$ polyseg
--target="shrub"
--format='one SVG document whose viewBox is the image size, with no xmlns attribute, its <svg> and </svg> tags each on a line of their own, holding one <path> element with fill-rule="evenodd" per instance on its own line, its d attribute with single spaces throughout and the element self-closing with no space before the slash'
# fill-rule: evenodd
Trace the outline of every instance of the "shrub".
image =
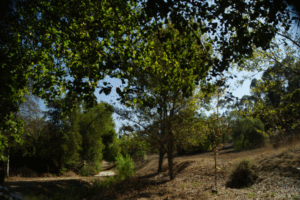
<svg viewBox="0 0 300 200">
<path fill-rule="evenodd" d="M 104 152 L 104 156 L 103 154 L 105 160 L 110 162 L 114 162 L 117 156 L 121 151 L 120 143 L 119 139 L 115 136 L 114 135 L 112 142 L 113 143 L 107 144 L 109 145 L 105 148 L 108 149 Z"/>
<path fill-rule="evenodd" d="M 123 157 L 122 154 L 118 154 L 117 158 L 116 159 L 116 167 L 118 171 L 118 176 L 121 180 L 125 179 L 134 175 L 136 171 L 135 169 L 135 165 L 133 160 L 132 159 L 129 155 L 126 155 L 126 157 Z"/>
<path fill-rule="evenodd" d="M 235 150 L 240 150 L 248 148 L 253 148 L 257 147 L 264 146 L 268 138 L 264 131 L 264 124 L 258 119 L 254 119 L 250 117 L 245 117 L 247 118 L 239 119 L 237 120 L 233 128 L 233 146 Z"/>
<path fill-rule="evenodd" d="M 83 176 L 89 176 L 94 175 L 101 171 L 102 170 L 101 165 L 102 167 L 101 162 L 95 162 L 93 163 L 89 163 L 84 165 L 80 170 L 80 175 Z"/>
<path fill-rule="evenodd" d="M 146 154 L 147 150 L 147 146 L 146 141 L 140 138 L 137 133 L 134 133 L 130 135 L 123 135 L 119 140 L 119 147 L 122 155 L 125 156 L 128 154 L 133 160 L 138 160 L 143 159 Z"/>
<path fill-rule="evenodd" d="M 229 181 L 227 182 L 227 186 L 230 187 L 239 188 L 248 187 L 250 186 L 257 180 L 258 176 L 255 170 L 257 170 L 257 166 L 250 161 L 249 159 L 244 159 L 237 163 L 236 163 L 234 167 L 229 176 Z"/>
</svg>

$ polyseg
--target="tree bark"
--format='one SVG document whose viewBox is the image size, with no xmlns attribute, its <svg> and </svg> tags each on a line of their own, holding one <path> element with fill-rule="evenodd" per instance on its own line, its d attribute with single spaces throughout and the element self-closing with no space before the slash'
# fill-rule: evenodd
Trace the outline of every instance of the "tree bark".
<svg viewBox="0 0 300 200">
<path fill-rule="evenodd" d="M 6 163 L 4 161 L 0 161 L 1 164 L 0 165 L 1 166 L 0 169 L 0 185 L 4 186 L 2 185 L 4 185 L 5 177 L 5 165 Z"/>
<path fill-rule="evenodd" d="M 159 160 L 158 173 L 162 172 L 162 167 L 164 155 L 165 155 L 166 151 L 164 144 L 165 140 L 165 132 L 166 134 L 165 129 L 166 125 L 164 120 L 166 115 L 166 111 L 164 109 L 163 111 L 165 112 L 161 112 L 160 115 L 160 129 L 161 133 L 160 131 L 161 136 L 159 142 L 160 142 L 159 146 L 160 144 L 159 151 Z"/>
<path fill-rule="evenodd" d="M 159 162 L 158 169 L 157 173 L 158 173 L 162 172 L 162 168 L 163 160 L 165 153 L 164 147 L 163 149 L 162 146 L 159 152 Z M 163 144 L 160 145 L 163 146 Z"/>
<path fill-rule="evenodd" d="M 7 161 L 6 172 L 6 176 L 8 179 L 10 175 L 9 172 L 10 159 L 9 152 L 7 156 Z"/>
<path fill-rule="evenodd" d="M 169 172 L 170 180 L 173 180 L 174 179 L 173 164 L 173 157 L 174 145 L 174 141 L 173 141 L 174 139 L 173 134 L 171 130 L 169 130 L 168 133 L 169 138 L 168 145 L 168 153 L 167 151 L 168 157 L 168 162 Z"/>
<path fill-rule="evenodd" d="M 242 149 L 244 149 L 245 137 L 244 135 L 242 145 Z"/>
<path fill-rule="evenodd" d="M 7 158 L 7 161 L 5 162 L 6 166 L 4 167 L 5 171 L 5 177 L 8 178 L 9 178 L 9 166 L 10 156 L 9 158 L 10 153 L 10 149 L 11 148 L 7 147 L 7 156 L 6 154 Z"/>
</svg>

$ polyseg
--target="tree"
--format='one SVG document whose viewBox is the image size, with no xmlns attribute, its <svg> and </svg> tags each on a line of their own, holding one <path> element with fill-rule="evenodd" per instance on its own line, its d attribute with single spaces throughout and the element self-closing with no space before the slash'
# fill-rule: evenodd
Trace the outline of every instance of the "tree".
<svg viewBox="0 0 300 200">
<path fill-rule="evenodd" d="M 118 107 L 114 109 L 117 114 L 123 119 L 128 120 L 135 125 L 131 126 L 122 126 L 120 130 L 124 134 L 119 138 L 123 139 L 124 135 L 128 137 L 128 131 L 133 132 L 136 130 L 136 132 L 141 141 L 146 141 L 149 146 L 150 151 L 158 153 L 159 155 L 158 173 L 162 171 L 162 166 L 163 158 L 166 152 L 165 130 L 165 124 L 163 120 L 165 119 L 166 115 L 163 109 L 160 107 L 156 110 L 157 106 L 161 106 L 159 104 L 155 105 L 155 101 L 154 99 L 158 99 L 160 95 L 154 95 L 155 98 L 149 101 L 140 102 L 142 101 L 136 101 L 133 109 L 126 109 Z M 155 84 L 154 79 L 149 78 L 146 82 L 144 78 L 150 76 L 144 75 L 146 76 L 136 76 L 136 83 L 135 88 L 139 87 L 141 91 L 145 89 L 145 85 L 148 89 L 151 93 L 150 87 Z M 127 95 L 127 100 L 129 104 L 125 104 L 130 107 L 130 102 L 134 102 L 135 96 L 131 96 Z"/>
<path fill-rule="evenodd" d="M 263 72 L 261 79 L 253 79 L 251 83 L 251 91 L 252 95 L 247 97 L 243 96 L 242 100 L 249 102 L 247 109 L 243 110 L 243 115 L 251 116 L 255 118 L 259 118 L 265 125 L 266 130 L 268 134 L 273 140 L 275 137 L 292 136 L 296 136 L 298 128 L 297 123 L 299 102 L 297 98 L 299 87 L 299 59 L 291 55 L 290 57 L 291 51 L 287 51 L 283 58 L 279 57 L 275 50 L 271 52 L 262 52 L 252 59 L 255 63 L 261 63 L 266 59 L 270 59 L 270 67 L 263 69 L 258 69 Z M 274 135 L 277 131 L 281 133 L 276 136 Z M 251 71 L 251 65 L 246 68 Z M 273 62 L 273 58 L 275 58 L 275 62 Z"/>
<path fill-rule="evenodd" d="M 21 144 L 23 142 L 21 139 L 20 135 L 23 133 L 24 129 L 23 130 L 24 125 L 23 121 L 19 118 L 17 117 L 16 113 L 12 116 L 10 116 L 8 120 L 6 118 L 6 123 L 1 127 L 3 128 L 0 132 L 0 144 L 1 148 L 0 149 L 1 161 L 3 162 L 4 166 L 3 166 L 6 170 L 6 177 L 9 177 L 10 155 L 11 154 L 10 150 L 14 147 Z"/>
<path fill-rule="evenodd" d="M 160 30 L 154 35 L 148 38 L 146 46 L 143 44 L 138 44 L 137 51 L 145 52 L 143 56 L 133 60 L 134 66 L 141 66 L 138 68 L 131 67 L 130 75 L 135 75 L 131 78 L 128 78 L 128 86 L 124 88 L 125 92 L 118 91 L 123 100 L 126 105 L 133 106 L 138 103 L 149 108 L 148 114 L 154 111 L 156 116 L 156 120 L 163 125 L 160 128 L 160 133 L 163 137 L 162 141 L 166 141 L 166 150 L 168 155 L 168 159 L 170 174 L 170 178 L 174 179 L 173 170 L 173 153 L 176 142 L 174 136 L 174 121 L 176 114 L 186 107 L 187 99 L 194 94 L 195 84 L 204 83 L 203 79 L 206 77 L 211 66 L 210 53 L 210 44 L 206 42 L 204 50 L 195 42 L 194 35 L 182 34 L 174 28 L 173 24 L 168 24 L 166 28 Z M 126 96 L 129 92 L 132 94 Z M 145 51 L 142 47 L 146 47 Z M 197 37 L 200 37 L 198 32 Z M 203 86 L 202 90 L 206 89 Z"/>
<path fill-rule="evenodd" d="M 145 140 L 142 140 L 144 139 L 138 136 L 140 135 L 136 132 L 134 132 L 134 133 L 130 135 L 126 135 L 122 136 L 123 137 L 119 139 L 120 151 L 120 152 L 124 157 L 127 155 L 129 155 L 132 159 L 136 161 L 139 160 L 144 159 L 146 155 L 147 147 Z"/>
<path fill-rule="evenodd" d="M 118 62 L 118 57 L 124 53 L 129 59 L 136 56 L 130 49 L 128 44 L 124 49 L 127 40 L 141 36 L 147 36 L 153 29 L 157 31 L 163 24 L 154 25 L 149 23 L 153 18 L 157 21 L 165 21 L 168 15 L 179 31 L 191 33 L 200 28 L 202 32 L 213 32 L 218 43 L 218 48 L 222 54 L 222 60 L 217 61 L 215 73 L 226 69 L 231 61 L 237 61 L 245 55 L 250 56 L 252 52 L 252 44 L 266 48 L 277 29 L 276 25 L 285 18 L 289 12 L 285 10 L 287 6 L 283 1 L 270 2 L 266 0 L 258 2 L 246 2 L 241 1 L 233 2 L 217 1 L 211 4 L 204 2 L 169 1 L 155 2 L 132 1 L 128 3 L 123 1 L 109 1 L 105 3 L 96 1 L 90 1 L 84 4 L 79 1 L 72 2 L 67 1 L 32 0 L 18 4 L 19 13 L 15 13 L 16 24 L 11 20 L 2 22 L 4 26 L 9 25 L 15 37 L 11 47 L 7 52 L 19 55 L 21 59 L 9 59 L 14 61 L 21 60 L 27 63 L 23 65 L 23 75 L 27 76 L 32 66 L 33 68 L 31 75 L 36 81 L 35 87 L 44 98 L 53 98 L 63 90 L 75 91 L 82 94 L 88 94 L 85 99 L 95 100 L 93 93 L 98 81 L 103 79 L 106 74 L 122 77 L 122 72 L 127 72 L 126 66 Z M 10 83 L 10 87 L 17 88 L 23 85 L 19 78 L 18 84 Z M 123 69 L 118 74 L 113 71 L 119 67 Z M 262 24 L 258 17 L 265 18 L 266 23 Z M 101 91 L 110 92 L 109 85 Z M 63 79 L 69 76 L 73 77 L 74 81 Z M 62 62 L 66 62 L 66 68 L 60 66 Z M 16 53 L 23 49 L 24 54 L 17 54 Z M 191 19 L 195 19 L 195 23 L 188 23 Z M 18 69 L 22 69 L 22 64 L 18 64 Z M 214 22 L 217 17 L 221 23 Z M 3 33 L 3 37 L 10 34 Z M 230 38 L 224 37 L 228 33 Z M 12 19 L 10 16 L 4 19 Z M 219 33 L 215 33 L 219 27 Z M 199 45 L 202 40 L 198 39 Z M 17 45 L 22 42 L 23 46 Z M 288 22 L 283 24 L 289 26 Z M 21 79 L 26 82 L 26 78 Z M 7 60 L 3 63 L 8 64 Z M 12 77 L 16 75 L 15 71 Z"/>
<path fill-rule="evenodd" d="M 264 145 L 266 141 L 266 136 L 264 132 L 264 124 L 258 119 L 253 118 L 249 117 L 248 117 L 237 120 L 233 128 L 234 148 L 238 150 L 249 148 L 259 147 Z"/>
<path fill-rule="evenodd" d="M 19 111 L 14 114 L 14 121 L 19 123 L 18 129 L 22 130 L 18 133 L 20 133 L 18 140 L 23 142 L 17 142 L 16 144 L 10 143 L 7 151 L 11 153 L 7 155 L 7 164 L 9 164 L 9 157 L 14 158 L 18 151 L 22 151 L 22 156 L 27 154 L 34 155 L 36 152 L 34 146 L 38 147 L 37 140 L 41 134 L 45 125 L 45 122 L 42 116 L 42 112 L 39 106 L 39 101 L 40 99 L 32 94 L 32 81 L 28 79 L 28 84 L 26 88 L 27 92 L 23 96 L 25 102 L 19 104 Z M 9 170 L 7 170 L 7 176 L 9 176 Z M 7 165 L 6 169 L 9 169 L 9 165 Z M 27 152 L 30 148 L 31 152 Z M 6 136 L 9 137 L 9 134 Z"/>
<path fill-rule="evenodd" d="M 27 82 L 27 78 L 31 77 L 35 82 L 34 88 L 36 93 L 50 101 L 60 97 L 65 91 L 73 101 L 68 101 L 69 105 L 64 105 L 64 111 L 69 110 L 73 107 L 76 98 L 80 100 L 84 99 L 91 104 L 96 104 L 94 93 L 99 80 L 103 80 L 106 75 L 122 78 L 131 71 L 128 60 L 133 60 L 137 57 L 143 56 L 144 52 L 132 49 L 136 41 L 143 41 L 154 32 L 158 31 L 170 19 L 180 34 L 191 35 L 198 31 L 210 33 L 215 44 L 215 48 L 219 56 L 212 59 L 213 69 L 211 76 L 217 76 L 229 67 L 230 62 L 239 62 L 245 57 L 250 57 L 253 52 L 253 46 L 268 48 L 271 39 L 279 29 L 277 25 L 281 22 L 288 28 L 290 24 L 286 23 L 290 16 L 286 9 L 287 5 L 283 1 L 275 0 L 271 2 L 267 0 L 259 1 L 223 1 L 219 0 L 212 3 L 205 1 L 143 1 L 139 0 L 127 2 L 119 0 L 101 2 L 93 0 L 85 2 L 77 0 L 73 1 L 65 0 L 31 0 L 30 2 L 20 3 L 14 21 L 6 14 L 2 24 L 9 29 L 1 29 L 3 41 L 8 41 L 1 48 L 1 72 L 3 76 L 1 84 L 1 113 L 0 119 L 2 124 L 6 124 L 6 117 L 12 111 L 17 110 L 16 103 L 23 99 L 19 94 Z M 111 86 L 103 84 L 101 91 L 107 94 L 111 91 Z M 202 45 L 203 41 L 195 36 L 198 45 Z M 2 30 L 9 30 L 10 35 Z M 214 19 L 219 19 L 219 23 Z"/>
<path fill-rule="evenodd" d="M 15 0 L 4 0 L 0 9 L 1 20 L 0 18 L 0 66 L 1 64 L 0 72 L 1 76 L 0 85 L 0 126 L 1 129 L 4 123 L 5 124 L 9 117 L 12 112 L 17 112 L 20 104 L 24 99 L 24 93 L 26 88 L 28 75 L 27 73 L 27 69 L 24 65 L 29 63 L 24 59 L 25 55 L 24 48 L 21 47 L 21 42 L 15 38 L 15 34 L 23 29 L 22 22 L 17 11 L 22 3 L 24 9 L 25 9 L 27 1 Z"/>
<path fill-rule="evenodd" d="M 86 160 L 95 170 L 93 171 L 98 171 L 101 162 L 103 158 L 103 153 L 107 158 L 111 157 L 109 150 L 110 145 L 114 140 L 116 134 L 114 130 L 114 123 L 112 118 L 113 110 L 112 106 L 102 102 L 97 105 L 91 108 L 86 108 L 84 112 L 79 114 L 79 118 L 78 122 L 79 128 L 79 132 L 82 138 L 82 150 L 80 153 L 81 159 Z"/>
<path fill-rule="evenodd" d="M 33 0 L 30 5 L 32 9 L 28 9 L 20 11 L 27 25 L 25 32 L 26 36 L 23 40 L 30 55 L 29 59 L 34 62 L 30 66 L 33 71 L 31 78 L 35 80 L 35 92 L 45 99 L 51 101 L 64 92 L 68 93 L 69 98 L 74 100 L 69 101 L 70 105 L 66 105 L 65 111 L 72 108 L 72 102 L 84 100 L 91 105 L 96 104 L 96 99 L 94 92 L 97 87 L 99 80 L 103 80 L 106 75 L 113 75 L 118 67 L 120 54 L 119 50 L 123 50 L 125 43 L 124 35 L 132 34 L 131 25 L 136 26 L 130 20 L 136 20 L 135 10 L 127 2 L 121 1 L 106 1 L 108 2 L 90 1 L 85 3 L 78 1 L 74 2 L 66 1 L 37 1 Z M 109 85 L 103 84 L 100 88 L 107 94 L 110 92 Z"/>
<path fill-rule="evenodd" d="M 277 29 L 276 25 L 287 16 L 286 5 L 280 1 L 270 2 L 266 0 L 258 2 L 247 2 L 239 1 L 235 2 L 217 1 L 211 4 L 199 1 L 195 2 L 178 1 L 158 2 L 129 1 L 130 3 L 122 1 L 113 1 L 101 2 L 92 0 L 85 3 L 78 1 L 31 0 L 17 4 L 18 12 L 14 12 L 14 19 L 9 15 L 0 15 L 6 16 L 2 25 L 10 28 L 0 30 L 11 30 L 11 34 L 2 33 L 2 41 L 10 41 L 8 48 L 2 48 L 3 52 L 2 66 L 10 66 L 14 63 L 14 68 L 19 69 L 11 73 L 8 67 L 3 68 L 7 78 L 3 83 L 3 95 L 7 97 L 14 97 L 7 92 L 16 92 L 26 84 L 28 75 L 36 81 L 34 88 L 44 98 L 53 99 L 63 92 L 82 94 L 81 98 L 88 100 L 88 102 L 95 103 L 94 91 L 97 86 L 98 81 L 109 75 L 122 78 L 129 69 L 119 58 L 123 56 L 132 59 L 137 56 L 131 48 L 135 38 L 145 39 L 153 30 L 158 31 L 163 25 L 150 23 L 153 19 L 157 21 L 169 21 L 166 17 L 170 15 L 170 20 L 175 24 L 175 28 L 182 32 L 192 33 L 200 28 L 202 32 L 213 33 L 218 44 L 216 48 L 222 59 L 216 59 L 213 75 L 226 69 L 231 61 L 238 61 L 245 55 L 250 56 L 252 52 L 252 44 L 266 48 Z M 110 84 L 102 86 L 102 92 L 109 93 L 111 88 Z M 258 17 L 265 18 L 265 23 L 261 23 Z M 12 99 L 7 99 L 7 103 L 17 101 Z M 74 99 L 79 95 L 68 95 Z M 200 46 L 202 42 L 199 37 L 197 40 Z M 6 36 L 12 36 L 10 40 L 6 40 Z M 194 23 L 188 23 L 194 18 Z M 220 23 L 214 22 L 218 18 Z M 289 26 L 288 22 L 283 25 Z"/>
<path fill-rule="evenodd" d="M 261 98 L 258 105 L 255 108 L 254 114 L 260 117 L 263 122 L 267 125 L 270 130 L 278 129 L 284 132 L 282 135 L 294 135 L 300 127 L 297 126 L 299 113 L 298 112 L 299 104 L 298 97 L 300 85 L 299 80 L 299 61 L 290 58 L 286 58 L 283 62 L 277 63 L 271 68 L 265 71 L 261 79 L 257 83 L 253 89 L 255 92 L 260 94 Z M 265 111 L 263 115 L 259 108 Z"/>
<path fill-rule="evenodd" d="M 76 110 L 67 116 L 62 115 L 63 103 L 68 100 L 65 98 L 59 101 L 53 102 L 48 104 L 48 109 L 45 114 L 49 124 L 48 133 L 43 137 L 46 137 L 43 142 L 48 142 L 47 147 L 42 147 L 42 156 L 49 158 L 52 163 L 50 163 L 54 168 L 58 174 L 64 173 L 67 169 L 75 166 L 79 160 L 79 154 L 83 140 L 82 136 L 80 134 L 78 123 L 78 119 L 77 115 Z"/>
<path fill-rule="evenodd" d="M 213 3 L 198 1 L 194 2 L 180 1 L 168 1 L 146 2 L 138 0 L 129 2 L 119 1 L 110 1 L 102 2 L 91 0 L 85 3 L 77 0 L 72 2 L 68 1 L 32 0 L 29 5 L 29 9 L 19 9 L 27 29 L 21 30 L 17 39 L 22 39 L 29 55 L 26 59 L 33 63 L 28 68 L 33 68 L 32 78 L 37 81 L 35 87 L 44 98 L 53 99 L 64 90 L 70 93 L 84 94 L 85 99 L 95 103 L 95 97 L 93 93 L 99 80 L 103 79 L 106 75 L 122 78 L 131 69 L 121 61 L 132 59 L 139 56 L 131 47 L 135 42 L 136 37 L 143 40 L 151 34 L 152 30 L 157 31 L 162 27 L 164 23 L 150 23 L 153 19 L 157 22 L 166 22 L 170 20 L 175 24 L 175 28 L 181 33 L 185 32 L 191 34 L 200 29 L 202 33 L 211 33 L 217 43 L 215 47 L 221 59 L 214 59 L 214 65 L 213 76 L 227 69 L 232 61 L 237 62 L 245 56 L 249 57 L 252 53 L 253 44 L 267 48 L 271 39 L 278 29 L 276 25 L 281 21 L 285 22 L 289 12 L 285 12 L 286 5 L 280 1 L 270 2 L 266 0 L 258 2 L 236 1 L 217 1 Z M 103 93 L 109 94 L 111 85 L 101 85 Z M 200 46 L 203 41 L 199 38 L 195 38 Z M 261 22 L 259 18 L 265 18 L 265 23 Z M 218 19 L 221 23 L 217 23 L 214 19 Z M 69 80 L 66 76 L 74 78 Z M 288 22 L 283 25 L 289 26 Z M 65 67 L 60 66 L 64 63 Z"/>
<path fill-rule="evenodd" d="M 0 128 L 1 148 L 3 148 L 0 153 L 1 161 L 9 161 L 9 157 L 10 147 L 17 145 L 21 142 L 20 138 L 16 138 L 22 133 L 23 128 L 21 125 L 22 123 L 16 114 L 21 103 L 24 102 L 24 94 L 26 93 L 27 79 L 28 76 L 26 67 L 23 66 L 28 63 L 24 58 L 26 53 L 22 47 L 20 41 L 15 38 L 15 34 L 23 28 L 21 20 L 18 14 L 17 9 L 21 3 L 21 0 L 4 0 L 0 9 L 0 66 L 1 64 L 0 71 L 1 76 L 0 83 Z M 26 6 L 27 1 L 23 1 L 23 8 L 27 7 Z"/>
</svg>

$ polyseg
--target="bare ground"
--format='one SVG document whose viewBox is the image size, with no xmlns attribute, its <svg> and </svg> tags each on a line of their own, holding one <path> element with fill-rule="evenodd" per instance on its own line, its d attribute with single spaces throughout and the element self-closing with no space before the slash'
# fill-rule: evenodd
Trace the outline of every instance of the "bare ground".
<svg viewBox="0 0 300 200">
<path fill-rule="evenodd" d="M 174 162 L 175 180 L 169 181 L 167 165 L 167 159 L 165 158 L 163 164 L 163 172 L 158 174 L 156 173 L 158 165 L 158 155 L 152 155 L 144 162 L 137 164 L 137 174 L 132 178 L 121 182 L 111 187 L 105 191 L 89 195 L 86 199 L 99 200 L 110 199 L 138 199 L 142 200 L 151 199 L 229 199 L 300 199 L 300 169 L 296 169 L 300 167 L 300 143 L 298 142 L 275 150 L 271 146 L 258 149 L 239 152 L 235 152 L 231 149 L 221 150 L 218 156 L 217 165 L 220 169 L 217 174 L 217 186 L 215 186 L 214 165 L 213 153 L 211 152 L 196 155 L 175 157 Z M 91 187 L 89 183 L 96 177 L 80 177 L 72 176 L 70 177 L 44 178 L 32 178 L 12 177 L 6 183 L 13 191 L 17 191 L 23 195 L 32 194 L 43 194 L 50 196 L 60 192 L 67 191 L 78 188 L 82 189 Z M 257 172 L 259 177 L 257 182 L 250 187 L 241 189 L 226 187 L 228 179 L 228 175 L 236 162 L 243 158 L 249 158 L 254 161 L 258 165 Z M 213 195 L 212 189 L 219 192 Z M 98 178 L 104 179 L 102 176 Z"/>
</svg>

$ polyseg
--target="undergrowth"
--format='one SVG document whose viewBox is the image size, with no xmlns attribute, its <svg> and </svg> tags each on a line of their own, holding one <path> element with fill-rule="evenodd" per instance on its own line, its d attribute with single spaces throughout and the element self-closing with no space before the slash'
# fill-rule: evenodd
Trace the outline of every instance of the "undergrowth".
<svg viewBox="0 0 300 200">
<path fill-rule="evenodd" d="M 48 200 L 81 200 L 97 192 L 105 191 L 106 190 L 113 185 L 114 185 L 128 178 L 132 177 L 135 173 L 136 172 L 134 163 L 130 156 L 126 155 L 126 157 L 124 157 L 120 154 L 119 154 L 116 159 L 116 167 L 118 171 L 117 175 L 116 176 L 112 176 L 105 179 L 104 180 L 94 179 L 90 187 L 81 187 L 71 186 L 67 188 L 62 192 L 55 193 L 50 196 L 45 194 L 41 194 L 37 195 L 35 194 L 24 196 L 23 197 L 24 200 L 41 200 L 39 199 Z"/>
<path fill-rule="evenodd" d="M 228 180 L 227 185 L 228 187 L 239 188 L 248 187 L 254 184 L 258 177 L 257 173 L 256 175 L 257 170 L 257 166 L 249 159 L 244 159 L 237 163 L 236 163 L 233 169 L 229 175 L 229 182 Z"/>
</svg>

